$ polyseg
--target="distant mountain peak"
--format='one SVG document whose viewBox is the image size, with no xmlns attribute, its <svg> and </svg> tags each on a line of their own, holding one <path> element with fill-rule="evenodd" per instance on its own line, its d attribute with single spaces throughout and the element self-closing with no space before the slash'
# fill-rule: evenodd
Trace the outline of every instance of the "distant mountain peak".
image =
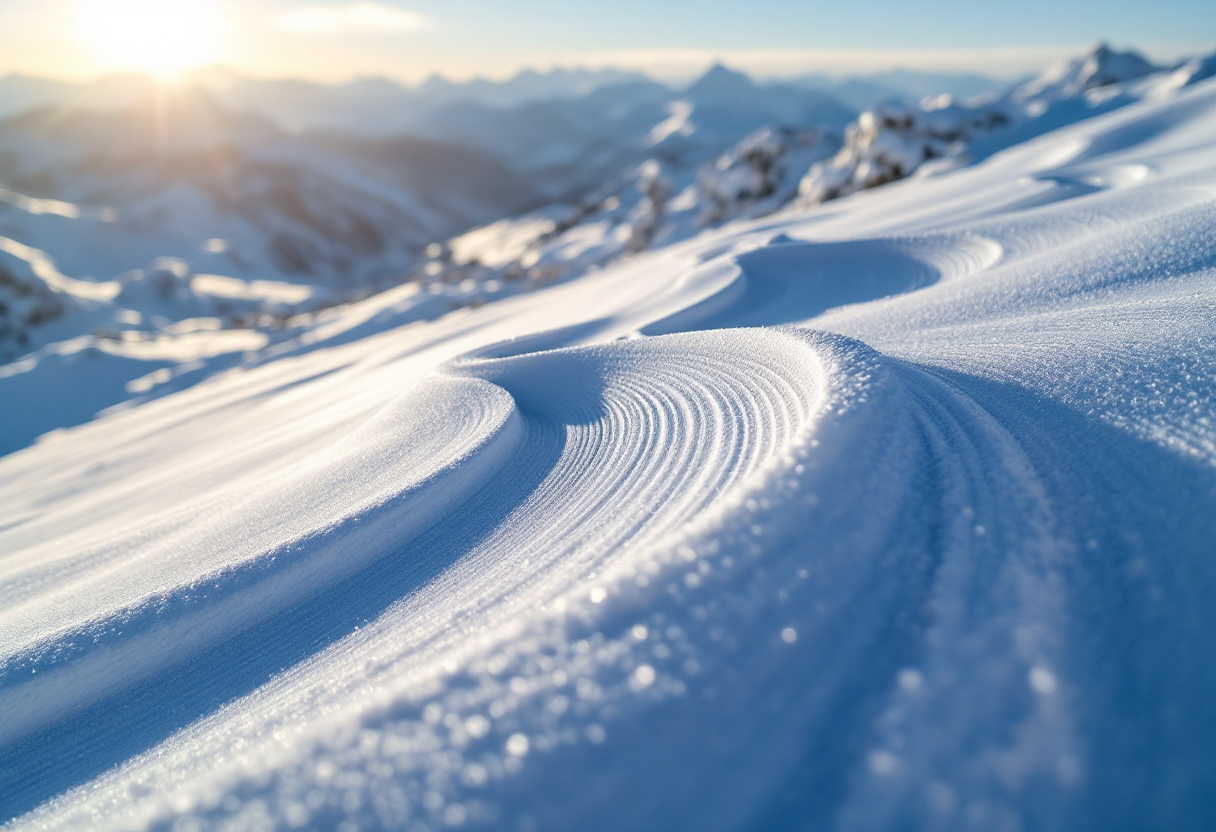
<svg viewBox="0 0 1216 832">
<path fill-rule="evenodd" d="M 1084 89 L 1088 89 L 1134 79 L 1161 69 L 1147 60 L 1137 52 L 1130 50 L 1123 52 L 1116 51 L 1104 42 L 1099 42 L 1083 60 L 1076 78 L 1077 83 Z"/>
<path fill-rule="evenodd" d="M 1134 51 L 1117 51 L 1105 42 L 1099 42 L 1086 53 L 1051 69 L 1023 86 L 1019 91 L 1018 97 L 1029 98 L 1053 92 L 1066 97 L 1078 96 L 1092 89 L 1137 79 L 1162 69 Z"/>
<path fill-rule="evenodd" d="M 426 92 L 437 90 L 448 90 L 457 85 L 445 76 L 439 73 L 432 73 L 423 81 L 416 86 L 419 91 Z"/>
<path fill-rule="evenodd" d="M 720 62 L 715 62 L 704 74 L 690 85 L 685 92 L 685 96 L 694 100 L 699 97 L 719 97 L 737 94 L 747 94 L 754 91 L 756 85 L 746 74 L 729 68 Z"/>
</svg>

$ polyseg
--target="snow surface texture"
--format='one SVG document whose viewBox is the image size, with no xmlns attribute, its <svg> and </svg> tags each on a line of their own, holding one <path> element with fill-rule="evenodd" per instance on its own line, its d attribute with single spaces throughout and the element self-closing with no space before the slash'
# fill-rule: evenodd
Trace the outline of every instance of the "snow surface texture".
<svg viewBox="0 0 1216 832">
<path fill-rule="evenodd" d="M 411 286 L 336 311 L 294 342 L 172 396 L 129 407 L 0 459 L 0 807 L 15 829 L 262 828 L 1202 830 L 1216 827 L 1216 649 L 1212 599 L 1216 594 L 1216 81 L 1144 101 L 1019 145 L 975 166 L 721 229 L 548 289 L 398 327 L 427 296 Z"/>
</svg>

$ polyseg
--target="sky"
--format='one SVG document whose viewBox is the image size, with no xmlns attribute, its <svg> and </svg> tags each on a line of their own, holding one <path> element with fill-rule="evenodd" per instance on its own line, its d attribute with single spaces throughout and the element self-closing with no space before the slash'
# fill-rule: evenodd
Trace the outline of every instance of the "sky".
<svg viewBox="0 0 1216 832">
<path fill-rule="evenodd" d="M 1104 39 L 1118 47 L 1135 46 L 1160 61 L 1216 51 L 1216 1 L 1201 0 L 1021 0 L 1001 3 L 982 0 L 802 0 L 612 0 L 154 0 L 0 0 L 0 72 L 79 80 L 127 69 L 151 70 L 168 76 L 189 66 L 219 64 L 259 77 L 292 77 L 331 82 L 376 75 L 413 83 L 435 73 L 457 80 L 478 76 L 503 79 L 525 68 L 612 66 L 640 70 L 671 81 L 694 76 L 716 59 L 764 78 L 808 73 L 861 74 L 899 67 L 924 70 L 975 71 L 1005 79 L 1033 72 Z"/>
</svg>

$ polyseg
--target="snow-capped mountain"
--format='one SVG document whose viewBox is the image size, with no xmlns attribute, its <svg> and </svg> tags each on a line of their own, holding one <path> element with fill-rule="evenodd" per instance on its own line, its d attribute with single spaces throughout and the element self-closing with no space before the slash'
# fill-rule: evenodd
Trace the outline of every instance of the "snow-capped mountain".
<svg viewBox="0 0 1216 832">
<path fill-rule="evenodd" d="M 828 157 L 840 145 L 838 136 L 806 127 L 762 127 L 703 164 L 696 153 L 689 157 L 661 153 L 668 137 L 656 143 L 654 155 L 572 207 L 557 205 L 466 233 L 434 251 L 435 257 L 421 267 L 418 278 L 455 282 L 468 279 L 522 281 L 526 284 L 542 284 L 604 266 L 621 257 L 688 238 L 705 229 L 738 219 L 758 217 L 777 210 L 795 197 L 801 176 L 814 161 Z"/>
<path fill-rule="evenodd" d="M 1058 127 L 1145 98 L 1168 96 L 1211 75 L 1216 56 L 1168 68 L 1157 67 L 1134 53 L 1118 53 L 1101 44 L 1090 52 L 1000 94 L 959 101 L 947 94 L 930 97 L 915 105 L 893 100 L 868 109 L 846 131 L 843 146 L 833 131 L 804 128 L 819 113 L 784 87 L 774 87 L 763 102 L 752 101 L 754 86 L 746 77 L 718 65 L 688 88 L 650 132 L 648 159 L 570 209 L 556 206 L 461 235 L 423 267 L 422 275 L 449 280 L 526 278 L 540 283 L 603 266 L 621 256 L 686 238 L 705 228 L 742 217 L 755 217 L 778 210 L 798 196 L 809 205 L 904 178 L 915 172 L 937 172 L 982 160 L 992 153 Z M 708 160 L 698 154 L 696 140 L 723 140 L 750 106 L 750 118 L 773 122 Z"/>
<path fill-rule="evenodd" d="M 505 109 L 468 101 L 435 110 L 411 126 L 412 131 L 431 138 L 469 144 L 496 155 L 556 200 L 577 199 L 651 157 L 667 165 L 693 167 L 711 161 L 735 143 L 762 126 L 810 127 L 821 131 L 841 131 L 856 113 L 825 93 L 781 83 L 760 83 L 718 64 L 681 91 L 650 81 L 633 81 L 603 86 L 582 97 L 532 102 L 517 108 Z"/>
<path fill-rule="evenodd" d="M 385 136 L 418 132 L 418 125 L 441 108 L 462 103 L 508 110 L 536 102 L 578 99 L 606 86 L 646 84 L 655 83 L 640 73 L 609 69 L 595 71 L 559 68 L 542 73 L 527 69 L 504 81 L 477 79 L 456 83 L 436 74 L 414 87 L 381 78 L 359 79 L 342 84 L 326 85 L 295 80 L 269 80 L 252 78 L 218 68 L 196 70 L 186 75 L 186 82 L 198 85 L 227 106 L 255 111 L 269 117 L 288 130 L 328 129 L 368 136 Z"/>
<path fill-rule="evenodd" d="M 792 85 L 817 89 L 829 94 L 849 107 L 862 111 L 886 100 L 903 100 L 915 102 L 927 97 L 934 97 L 946 94 L 958 99 L 971 98 L 990 93 L 998 93 L 1010 86 L 1009 82 L 973 72 L 942 72 L 895 69 L 860 75 L 833 76 L 819 73 L 800 76 L 789 80 Z"/>
<path fill-rule="evenodd" d="M 757 84 L 744 74 L 717 63 L 681 93 L 677 101 L 687 104 L 687 114 L 681 116 L 678 129 L 670 129 L 654 147 L 662 150 L 665 141 L 678 146 L 682 140 L 699 139 L 711 147 L 723 148 L 740 140 L 751 131 L 750 125 L 787 125 L 840 130 L 856 113 L 827 94 L 782 83 Z"/>
<path fill-rule="evenodd" d="M 555 69 L 545 73 L 526 71 L 504 82 L 475 81 L 455 83 L 436 77 L 411 88 L 385 79 L 364 79 L 333 86 L 301 81 L 252 79 L 224 69 L 196 70 L 182 80 L 183 87 L 201 91 L 228 111 L 257 113 L 292 133 L 321 130 L 378 138 L 409 135 L 483 150 L 526 177 L 552 199 L 576 199 L 646 158 L 638 152 L 650 147 L 656 125 L 668 122 L 679 127 L 662 134 L 670 139 L 662 150 L 672 158 L 696 156 L 703 163 L 763 124 L 797 124 L 840 130 L 857 114 L 824 91 L 785 83 L 760 83 L 718 65 L 684 89 L 675 89 L 634 72 Z M 15 113 L 35 106 L 100 110 L 128 109 L 149 95 L 149 80 L 138 75 L 118 75 L 81 85 L 12 76 L 0 79 L 0 114 Z"/>
<path fill-rule="evenodd" d="M 250 303 L 195 298 L 188 284 L 193 275 L 219 275 L 242 281 L 284 281 L 302 286 L 306 297 L 339 299 L 402 280 L 428 243 L 539 203 L 538 193 L 500 162 L 478 151 L 410 137 L 375 139 L 332 134 L 290 135 L 259 115 L 228 112 L 203 95 L 186 91 L 148 99 L 132 110 L 37 110 L 0 122 L 0 178 L 9 188 L 0 193 L 0 239 L 77 282 L 134 284 L 147 271 L 181 283 L 176 310 L 157 309 L 155 315 L 169 322 L 226 309 L 237 324 L 248 317 Z M 9 357 L 50 337 L 51 329 L 37 336 L 32 330 L 68 311 L 69 304 L 29 303 L 22 299 L 63 292 L 63 284 L 39 286 L 41 271 L 17 268 L 3 289 L 7 320 L 0 348 Z M 85 333 L 103 324 L 126 329 L 129 292 L 110 292 L 115 306 L 106 322 L 91 314 Z M 167 271 L 156 263 L 177 263 Z"/>
<path fill-rule="evenodd" d="M 605 85 L 649 80 L 639 73 L 610 69 L 594 71 L 558 68 L 541 74 L 528 69 L 505 81 L 478 79 L 456 83 L 436 74 L 414 87 L 384 78 L 363 78 L 332 85 L 293 79 L 254 78 L 222 67 L 206 67 L 184 71 L 176 84 L 201 89 L 228 108 L 258 112 L 288 130 L 334 129 L 370 136 L 395 135 L 406 130 L 416 114 L 460 100 L 509 109 L 533 101 L 581 97 Z M 124 109 L 135 105 L 146 93 L 150 79 L 139 73 L 116 73 L 88 82 L 70 82 L 13 74 L 0 77 L 0 117 L 40 108 L 86 107 L 92 109 Z"/>
<path fill-rule="evenodd" d="M 424 245 L 466 227 L 528 206 L 537 194 L 501 164 L 475 151 L 409 138 L 376 140 L 316 134 L 293 137 L 258 115 L 226 111 L 203 96 L 186 91 L 150 99 L 130 111 L 40 110 L 0 122 L 0 176 L 14 190 L 82 205 L 109 205 L 110 251 L 86 251 L 74 259 L 55 253 L 71 271 L 105 277 L 140 264 L 120 259 L 153 245 L 156 255 L 194 259 L 209 239 L 226 241 L 219 262 L 241 274 L 306 278 L 341 286 L 369 285 L 401 272 Z"/>
<path fill-rule="evenodd" d="M 436 80 L 413 92 L 380 80 L 333 89 L 297 82 L 253 82 L 217 72 L 201 73 L 197 84 L 165 88 L 129 75 L 85 86 L 97 96 L 90 107 L 80 101 L 80 88 L 58 85 L 59 104 L 0 120 L 0 179 L 12 197 L 0 202 L 6 238 L 68 279 L 118 285 L 83 313 L 68 303 L 26 301 L 63 292 L 67 282 L 38 287 L 38 270 L 17 270 L 5 291 L 6 319 L 0 346 L 7 359 L 71 334 L 149 331 L 193 317 L 215 317 L 228 327 L 278 319 L 284 310 L 251 283 L 295 285 L 269 294 L 307 297 L 310 304 L 339 301 L 437 268 L 434 258 L 423 267 L 421 253 L 431 244 L 546 203 L 559 191 L 578 208 L 547 207 L 552 226 L 527 216 L 506 226 L 545 229 L 523 258 L 496 276 L 509 280 L 529 270 L 548 279 L 694 232 L 703 226 L 779 205 L 800 170 L 835 147 L 834 130 L 852 113 L 822 93 L 755 81 L 719 66 L 682 91 L 624 73 L 523 75 L 506 85 L 461 85 L 463 96 Z M 287 108 L 316 104 L 317 120 L 350 125 L 404 95 L 427 103 L 403 110 L 419 136 L 370 136 L 355 130 L 288 132 L 255 108 L 273 100 Z M 731 157 L 729 147 L 759 128 L 768 137 Z M 448 277 L 468 272 L 469 261 L 441 261 Z M 606 235 L 594 243 L 586 222 L 593 219 Z M 159 291 L 136 292 L 148 274 Z M 152 308 L 132 308 L 137 298 L 157 299 Z M 561 254 L 535 254 L 537 245 Z"/>
<path fill-rule="evenodd" d="M 817 164 L 805 177 L 800 190 L 807 203 L 817 203 L 909 176 L 931 161 L 934 171 L 983 159 L 995 152 L 1070 123 L 1144 99 L 1164 96 L 1211 76 L 1216 55 L 1167 68 L 1154 65 L 1135 52 L 1118 52 L 1101 43 L 1088 53 L 1053 68 L 999 96 L 957 101 L 947 95 L 930 97 L 913 106 L 893 100 L 866 111 L 848 131 L 843 149 L 832 159 Z"/>
</svg>

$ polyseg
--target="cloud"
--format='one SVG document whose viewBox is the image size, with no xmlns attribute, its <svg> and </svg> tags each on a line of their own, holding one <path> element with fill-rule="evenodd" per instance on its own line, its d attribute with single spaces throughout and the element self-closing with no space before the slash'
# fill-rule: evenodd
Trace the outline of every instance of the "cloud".
<svg viewBox="0 0 1216 832">
<path fill-rule="evenodd" d="M 428 28 L 430 21 L 424 15 L 377 2 L 362 1 L 338 5 L 308 5 L 296 7 L 274 17 L 273 22 L 277 28 L 290 32 L 309 35 L 374 35 L 410 32 Z"/>
</svg>

